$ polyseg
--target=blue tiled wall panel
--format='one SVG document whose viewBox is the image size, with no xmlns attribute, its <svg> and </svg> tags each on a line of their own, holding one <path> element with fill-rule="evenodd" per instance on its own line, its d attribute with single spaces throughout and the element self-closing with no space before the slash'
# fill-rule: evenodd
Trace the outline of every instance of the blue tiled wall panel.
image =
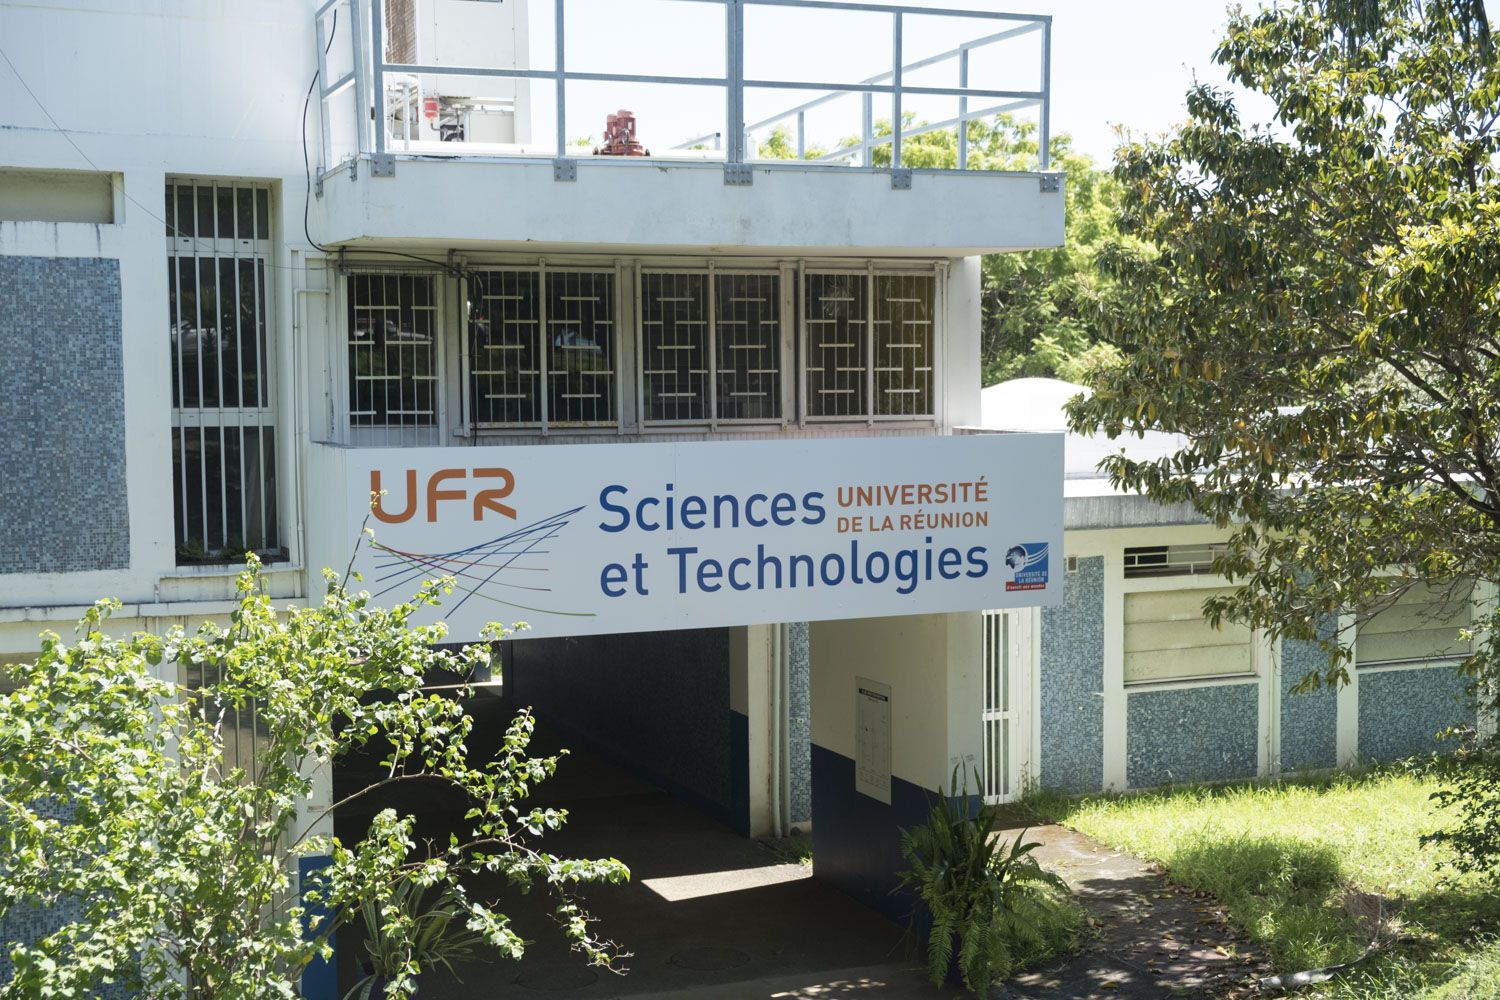
<svg viewBox="0 0 1500 1000">
<path fill-rule="evenodd" d="M 540 723 L 556 728 L 566 739 L 583 744 L 687 800 L 725 823 L 736 826 L 739 807 L 733 796 L 735 754 L 729 696 L 728 631 L 723 628 L 567 638 L 518 640 L 509 644 L 508 660 L 502 667 L 507 690 L 520 704 L 534 706 Z"/>
<path fill-rule="evenodd" d="M 812 793 L 811 782 L 810 629 L 808 623 L 788 623 L 789 667 L 789 727 L 788 742 L 790 781 L 790 824 L 810 822 Z"/>
<path fill-rule="evenodd" d="M 1337 697 L 1335 690 L 1326 686 L 1303 694 L 1296 694 L 1291 690 L 1306 674 L 1324 671 L 1328 664 L 1327 654 L 1314 643 L 1286 639 L 1282 644 L 1282 665 L 1280 711 L 1280 765 L 1283 773 L 1336 767 Z M 1331 632 L 1334 626 L 1331 622 L 1324 631 Z"/>
<path fill-rule="evenodd" d="M 0 444 L 0 573 L 85 571 L 126 568 L 129 562 L 129 529 L 126 496 L 121 301 L 118 261 L 110 259 L 64 259 L 0 256 Z"/>
<path fill-rule="evenodd" d="M 1078 570 L 1066 576 L 1063 604 L 1042 610 L 1039 693 L 1040 707 L 1040 784 L 1045 788 L 1072 791 L 1099 791 L 1103 782 L 1103 733 L 1104 561 L 1102 556 L 1078 559 Z"/>
<path fill-rule="evenodd" d="M 1243 684 L 1161 689 L 1127 694 L 1127 782 L 1132 789 L 1186 782 L 1253 777 L 1257 772 L 1258 703 L 1257 684 Z"/>
<path fill-rule="evenodd" d="M 1452 747 L 1435 739 L 1439 732 L 1455 725 L 1473 725 L 1476 716 L 1474 703 L 1467 689 L 1467 682 L 1449 665 L 1396 670 L 1366 671 L 1359 675 L 1359 755 L 1363 760 L 1388 761 Z"/>
</svg>

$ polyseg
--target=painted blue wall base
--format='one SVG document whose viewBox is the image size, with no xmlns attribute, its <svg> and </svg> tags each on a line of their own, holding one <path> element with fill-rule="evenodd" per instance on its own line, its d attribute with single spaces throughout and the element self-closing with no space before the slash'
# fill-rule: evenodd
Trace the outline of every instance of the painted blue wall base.
<svg viewBox="0 0 1500 1000">
<path fill-rule="evenodd" d="M 926 823 L 935 793 L 893 776 L 890 806 L 855 791 L 855 761 L 814 743 L 811 748 L 814 874 L 895 922 L 906 924 L 912 916 L 912 898 L 894 893 L 898 872 L 907 866 L 900 853 L 900 830 Z"/>
<path fill-rule="evenodd" d="M 301 995 L 308 1000 L 339 1000 L 335 959 L 314 958 L 304 971 L 301 978 Z M 304 900 L 310 884 L 318 873 L 331 863 L 331 858 L 325 855 L 301 857 L 298 862 L 299 880 L 299 891 Z M 320 921 L 329 915 L 329 911 L 321 905 L 307 906 L 303 927 L 305 934 L 312 926 L 314 921 Z M 330 944 L 337 948 L 336 934 L 330 938 Z"/>
</svg>

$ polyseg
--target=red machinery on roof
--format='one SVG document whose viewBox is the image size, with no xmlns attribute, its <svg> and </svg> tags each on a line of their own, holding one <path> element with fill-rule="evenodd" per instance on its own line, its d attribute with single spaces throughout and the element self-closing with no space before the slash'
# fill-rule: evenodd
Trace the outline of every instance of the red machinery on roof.
<svg viewBox="0 0 1500 1000">
<path fill-rule="evenodd" d="M 636 120 L 634 114 L 626 109 L 622 109 L 608 115 L 602 145 L 594 149 L 594 155 L 621 156 L 649 156 L 651 152 L 636 139 Z"/>
</svg>

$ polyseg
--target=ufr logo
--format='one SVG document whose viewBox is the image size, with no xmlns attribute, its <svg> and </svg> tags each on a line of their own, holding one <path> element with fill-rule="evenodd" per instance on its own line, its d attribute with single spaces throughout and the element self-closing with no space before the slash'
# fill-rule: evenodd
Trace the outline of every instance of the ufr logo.
<svg viewBox="0 0 1500 1000">
<path fill-rule="evenodd" d="M 1048 583 L 1048 543 L 1021 543 L 1008 549 L 1005 558 L 1005 565 L 1012 573 L 1012 579 L 1004 583 L 1007 592 L 1045 589 Z"/>
<path fill-rule="evenodd" d="M 430 523 L 437 523 L 441 505 L 465 504 L 465 512 L 472 511 L 472 521 L 483 521 L 490 512 L 515 520 L 517 516 L 516 510 L 502 501 L 514 490 L 514 477 L 507 468 L 441 469 L 431 474 L 425 482 L 425 490 L 418 492 L 418 472 L 412 468 L 404 471 L 404 502 L 400 509 L 392 509 L 386 502 L 396 498 L 392 495 L 383 495 L 384 481 L 380 470 L 372 470 L 370 474 L 370 490 L 372 497 L 372 513 L 377 520 L 390 524 L 406 523 L 417 514 L 421 500 L 425 497 L 425 520 Z M 478 480 L 472 486 L 465 480 Z"/>
</svg>

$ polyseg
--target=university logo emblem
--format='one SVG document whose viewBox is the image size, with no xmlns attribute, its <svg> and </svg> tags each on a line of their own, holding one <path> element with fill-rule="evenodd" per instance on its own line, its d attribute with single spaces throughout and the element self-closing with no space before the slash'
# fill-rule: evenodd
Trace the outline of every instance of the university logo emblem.
<svg viewBox="0 0 1500 1000">
<path fill-rule="evenodd" d="M 1048 583 L 1048 543 L 1024 543 L 1013 546 L 1006 551 L 1005 564 L 1012 573 L 1012 579 L 1004 583 L 1007 592 L 1045 589 Z"/>
</svg>

